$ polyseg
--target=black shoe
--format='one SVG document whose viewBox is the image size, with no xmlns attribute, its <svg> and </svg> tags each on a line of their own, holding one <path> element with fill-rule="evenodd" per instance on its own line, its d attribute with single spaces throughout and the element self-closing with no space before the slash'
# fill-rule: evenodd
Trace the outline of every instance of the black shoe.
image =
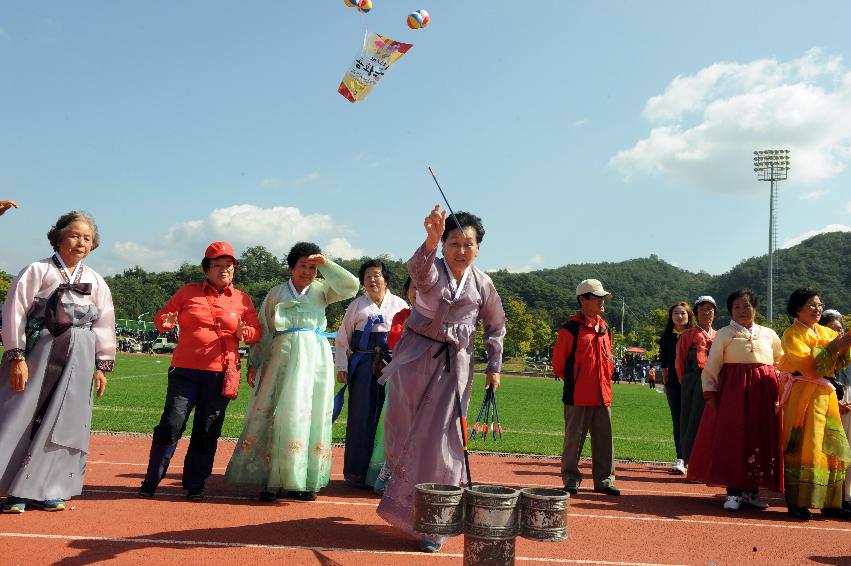
<svg viewBox="0 0 851 566">
<path fill-rule="evenodd" d="M 563 490 L 572 495 L 576 495 L 578 492 L 578 487 L 574 487 L 564 486 Z"/>
<path fill-rule="evenodd" d="M 188 490 L 186 496 L 187 500 L 194 502 L 200 502 L 204 500 L 205 496 L 204 488 L 196 488 Z"/>
<path fill-rule="evenodd" d="M 842 509 L 851 512 L 851 502 L 847 501 L 846 501 L 842 503 Z"/>
<path fill-rule="evenodd" d="M 621 494 L 620 490 L 612 486 L 608 486 L 600 489 L 594 489 L 594 492 L 603 494 L 611 496 L 620 496 Z"/>
<path fill-rule="evenodd" d="M 822 515 L 830 518 L 846 520 L 851 520 L 851 512 L 843 508 L 822 508 L 821 513 Z"/>
<path fill-rule="evenodd" d="M 155 492 L 158 486 L 156 483 L 151 482 L 147 481 L 143 481 L 138 491 L 138 497 L 150 499 L 155 496 Z"/>
<path fill-rule="evenodd" d="M 259 501 L 264 502 L 274 502 L 282 497 L 282 490 L 271 491 L 267 489 L 260 492 L 258 496 Z"/>
<path fill-rule="evenodd" d="M 812 514 L 808 508 L 802 507 L 792 505 L 788 507 L 788 514 L 793 517 L 797 519 L 804 520 L 808 520 L 812 518 Z"/>
<path fill-rule="evenodd" d="M 303 501 L 316 501 L 317 497 L 316 493 L 311 491 L 290 491 L 286 493 L 288 498 Z"/>
</svg>

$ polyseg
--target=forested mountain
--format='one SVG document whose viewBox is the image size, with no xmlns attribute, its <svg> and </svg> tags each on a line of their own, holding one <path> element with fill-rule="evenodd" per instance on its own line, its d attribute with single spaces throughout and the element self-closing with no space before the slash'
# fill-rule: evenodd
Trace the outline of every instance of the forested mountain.
<svg viewBox="0 0 851 566">
<path fill-rule="evenodd" d="M 726 315 L 724 301 L 729 292 L 740 287 L 751 287 L 761 299 L 760 310 L 764 314 L 767 283 L 767 255 L 745 260 L 725 274 L 713 276 L 704 272 L 694 273 L 678 268 L 652 255 L 646 258 L 625 261 L 573 265 L 524 273 L 494 272 L 490 274 L 504 300 L 509 317 L 509 340 L 526 340 L 543 333 L 540 328 L 532 328 L 536 321 L 544 321 L 551 329 L 556 328 L 576 309 L 575 288 L 580 280 L 593 277 L 601 280 L 617 296 L 608 304 L 606 317 L 613 329 L 620 330 L 622 302 L 625 311 L 624 330 L 629 342 L 651 347 L 665 316 L 658 311 L 679 300 L 693 301 L 699 294 L 711 294 L 718 300 L 721 316 Z M 779 250 L 775 255 L 775 316 L 784 312 L 786 299 L 794 288 L 811 284 L 821 289 L 823 302 L 845 313 L 851 313 L 851 233 L 835 233 L 817 235 L 789 249 Z M 199 266 L 186 263 L 174 272 L 151 273 L 137 267 L 106 279 L 111 288 L 118 318 L 151 320 L 152 316 L 183 283 L 202 279 Z M 241 268 L 236 277 L 236 285 L 246 291 L 258 306 L 269 289 L 289 277 L 284 258 L 278 258 L 260 245 L 246 250 L 240 258 Z M 404 260 L 384 258 L 391 271 L 391 289 L 399 295 L 406 275 Z M 346 303 L 331 306 L 328 312 L 329 323 L 333 328 L 344 312 Z M 340 261 L 342 265 L 356 274 L 362 259 Z M 0 271 L 0 290 L 3 294 L 11 278 Z M 542 336 L 539 342 L 546 343 L 548 337 Z"/>
<path fill-rule="evenodd" d="M 615 298 L 607 307 L 606 319 L 615 328 L 621 328 L 621 298 L 626 305 L 624 327 L 625 332 L 635 329 L 636 324 L 655 309 L 683 300 L 691 302 L 700 294 L 712 294 L 719 303 L 720 313 L 726 314 L 725 299 L 730 292 L 741 287 L 748 287 L 755 291 L 761 301 L 759 312 L 765 313 L 768 254 L 745 260 L 725 274 L 713 276 L 703 272 L 696 274 L 673 266 L 652 255 L 648 258 L 612 263 L 608 262 L 567 266 L 518 274 L 501 271 L 490 274 L 501 293 L 513 295 L 523 300 L 530 309 L 548 312 L 551 323 L 555 324 L 576 308 L 575 287 L 584 278 L 599 278 L 608 290 L 615 292 Z M 776 251 L 774 258 L 774 315 L 784 312 L 787 298 L 794 289 L 803 286 L 815 286 L 823 292 L 823 301 L 832 308 L 837 308 L 844 314 L 851 311 L 851 233 L 834 232 L 815 236 L 791 248 Z"/>
</svg>

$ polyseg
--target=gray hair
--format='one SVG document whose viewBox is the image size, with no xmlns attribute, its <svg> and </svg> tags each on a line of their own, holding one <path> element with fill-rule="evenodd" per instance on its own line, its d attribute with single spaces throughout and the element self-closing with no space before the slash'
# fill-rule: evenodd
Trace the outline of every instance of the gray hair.
<svg viewBox="0 0 851 566">
<path fill-rule="evenodd" d="M 91 228 L 93 235 L 92 246 L 91 251 L 95 250 L 100 245 L 100 239 L 97 225 L 93 217 L 85 211 L 70 211 L 60 217 L 47 233 L 48 239 L 54 251 L 58 251 L 65 232 L 72 223 L 79 221 L 87 223 Z"/>
<path fill-rule="evenodd" d="M 824 326 L 832 322 L 837 321 L 842 325 L 842 317 L 841 313 L 837 310 L 833 309 L 828 309 L 823 312 L 819 321 L 820 325 Z"/>
</svg>

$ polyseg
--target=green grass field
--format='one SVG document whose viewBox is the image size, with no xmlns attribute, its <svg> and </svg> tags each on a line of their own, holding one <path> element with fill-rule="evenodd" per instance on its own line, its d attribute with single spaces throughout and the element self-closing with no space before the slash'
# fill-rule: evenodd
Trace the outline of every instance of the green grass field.
<svg viewBox="0 0 851 566">
<path fill-rule="evenodd" d="M 563 406 L 561 402 L 561 383 L 546 379 L 504 376 L 497 395 L 501 419 L 505 430 L 502 440 L 475 440 L 470 443 L 471 450 L 477 450 L 550 455 L 560 454 L 563 435 Z M 95 403 L 92 429 L 103 431 L 150 433 L 159 419 L 165 398 L 167 370 L 171 357 L 119 354 L 104 397 Z M 672 461 L 674 457 L 670 415 L 664 395 L 638 385 L 615 384 L 612 410 L 616 459 Z M 224 437 L 239 437 L 250 391 L 243 378 L 242 388 L 238 399 L 229 405 L 223 432 Z M 483 399 L 484 376 L 475 375 L 475 387 L 469 409 L 470 427 L 475 419 Z M 346 415 L 345 410 L 334 426 L 334 442 L 344 441 Z M 585 454 L 590 456 L 590 445 L 586 443 Z"/>
</svg>

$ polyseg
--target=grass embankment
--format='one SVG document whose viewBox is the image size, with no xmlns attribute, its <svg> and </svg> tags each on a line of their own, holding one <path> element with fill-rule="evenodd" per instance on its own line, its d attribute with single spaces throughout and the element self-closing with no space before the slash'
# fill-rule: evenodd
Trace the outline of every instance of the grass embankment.
<svg viewBox="0 0 851 566">
<path fill-rule="evenodd" d="M 548 379 L 504 376 L 497 397 L 501 420 L 505 430 L 502 440 L 470 441 L 470 450 L 481 450 L 550 455 L 561 454 L 563 434 L 563 406 L 561 402 L 561 383 Z M 165 397 L 167 368 L 171 357 L 119 354 L 115 370 L 110 376 L 106 395 L 95 403 L 92 429 L 104 431 L 150 433 L 160 417 Z M 664 395 L 635 384 L 615 384 L 612 410 L 615 450 L 617 459 L 672 461 L 674 456 L 670 416 Z M 237 437 L 240 433 L 250 392 L 244 377 L 239 397 L 229 405 L 222 436 Z M 477 374 L 468 416 L 471 428 L 483 400 L 484 376 Z M 345 439 L 345 410 L 334 426 L 334 442 L 341 442 Z M 590 455 L 590 443 L 586 443 L 585 455 Z"/>
</svg>

